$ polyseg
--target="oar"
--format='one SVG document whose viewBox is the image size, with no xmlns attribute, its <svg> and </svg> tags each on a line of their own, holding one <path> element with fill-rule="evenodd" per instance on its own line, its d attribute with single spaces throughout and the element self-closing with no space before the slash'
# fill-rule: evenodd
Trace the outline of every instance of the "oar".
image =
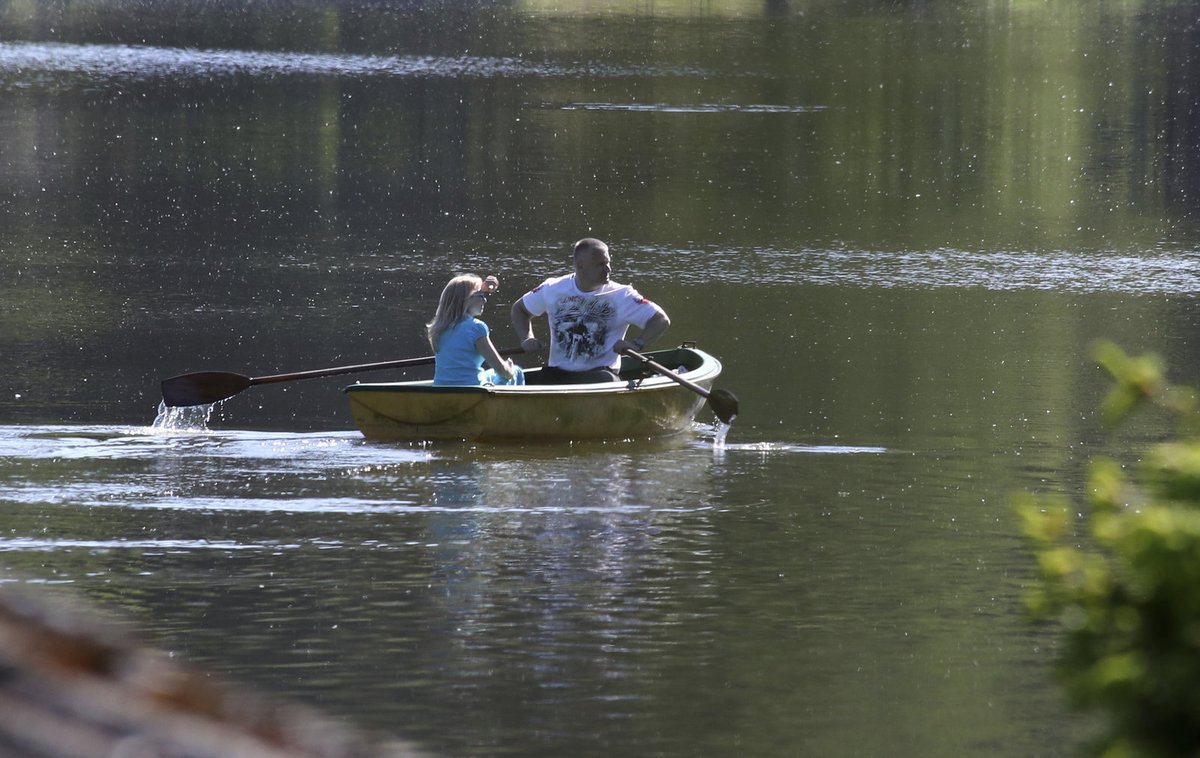
<svg viewBox="0 0 1200 758">
<path fill-rule="evenodd" d="M 685 387 L 707 399 L 709 406 L 717 417 L 726 424 L 730 424 L 739 411 L 739 402 L 736 396 L 727 390 L 717 389 L 710 391 L 680 376 L 673 371 L 646 356 L 631 349 L 627 349 L 622 352 L 641 361 L 651 369 Z"/>
<path fill-rule="evenodd" d="M 163 401 L 168 406 L 188 406 L 212 404 L 229 398 L 255 385 L 284 382 L 393 368 L 401 368 L 432 364 L 436 361 L 434 355 L 417 358 L 404 359 L 256 377 L 250 377 L 231 372 L 210 371 L 184 374 L 164 379 L 161 383 Z M 500 350 L 500 354 L 506 356 L 524 353 L 520 347 Z"/>
</svg>

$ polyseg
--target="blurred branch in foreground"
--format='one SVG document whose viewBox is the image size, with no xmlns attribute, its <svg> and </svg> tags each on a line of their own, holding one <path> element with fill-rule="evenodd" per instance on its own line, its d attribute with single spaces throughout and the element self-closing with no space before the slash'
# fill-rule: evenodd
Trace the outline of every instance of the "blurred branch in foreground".
<svg viewBox="0 0 1200 758">
<path fill-rule="evenodd" d="M 1025 497 L 1017 506 L 1025 534 L 1033 540 L 1041 579 L 1027 593 L 1027 605 L 1035 619 L 1058 622 L 1064 637 L 1057 664 L 1063 686 L 1077 708 L 1101 712 L 1107 717 L 1108 730 L 1095 747 L 1104 756 L 1194 756 L 1200 753 L 1200 442 L 1195 389 L 1169 385 L 1161 362 L 1152 357 L 1130 357 L 1112 343 L 1100 343 L 1094 353 L 1115 384 L 1100 407 L 1106 423 L 1117 424 L 1138 408 L 1150 406 L 1164 410 L 1179 423 L 1174 438 L 1155 445 L 1140 457 L 1136 479 L 1131 481 L 1122 465 L 1112 460 L 1093 461 L 1087 489 L 1087 507 L 1061 499 Z"/>
<path fill-rule="evenodd" d="M 0 592 L 0 754 L 30 756 L 205 756 L 351 758 L 370 756 L 417 756 L 419 752 L 396 741 L 380 742 L 339 724 L 309 708 L 250 692 L 169 660 L 166 655 L 137 644 L 131 630 L 76 601 L 40 595 L 11 586 Z"/>
</svg>

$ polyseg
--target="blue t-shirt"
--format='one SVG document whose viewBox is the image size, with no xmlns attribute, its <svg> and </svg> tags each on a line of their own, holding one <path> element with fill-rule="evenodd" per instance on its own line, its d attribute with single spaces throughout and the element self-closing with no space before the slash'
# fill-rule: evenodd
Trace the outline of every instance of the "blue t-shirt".
<svg viewBox="0 0 1200 758">
<path fill-rule="evenodd" d="M 483 369 L 484 358 L 474 346 L 478 338 L 489 335 L 489 329 L 485 322 L 469 316 L 448 329 L 442 334 L 435 356 L 435 366 L 434 385 L 480 385 L 484 383 L 485 377 Z"/>
</svg>

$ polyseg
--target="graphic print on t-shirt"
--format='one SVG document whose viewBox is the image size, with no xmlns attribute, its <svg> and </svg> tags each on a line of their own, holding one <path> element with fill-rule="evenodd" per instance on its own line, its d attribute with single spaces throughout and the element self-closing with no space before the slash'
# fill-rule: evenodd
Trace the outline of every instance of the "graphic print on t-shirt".
<svg viewBox="0 0 1200 758">
<path fill-rule="evenodd" d="M 616 308 L 605 299 L 591 297 L 569 296 L 562 299 L 558 304 L 556 317 L 553 321 L 554 327 L 553 339 L 567 361 L 573 361 L 581 357 L 592 358 L 600 355 L 606 342 L 611 324 L 616 315 Z"/>
</svg>

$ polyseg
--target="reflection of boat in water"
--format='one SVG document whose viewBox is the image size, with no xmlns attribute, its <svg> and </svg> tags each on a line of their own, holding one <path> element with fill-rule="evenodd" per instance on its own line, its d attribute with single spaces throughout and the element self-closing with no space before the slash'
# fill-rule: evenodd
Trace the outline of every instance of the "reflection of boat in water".
<svg viewBox="0 0 1200 758">
<path fill-rule="evenodd" d="M 505 439 L 544 440 L 629 439 L 662 436 L 687 430 L 705 400 L 701 395 L 657 373 L 638 360 L 624 356 L 618 382 L 576 385 L 472 386 L 433 386 L 431 380 L 393 383 L 359 383 L 346 388 L 355 422 L 366 438 L 385 440 L 501 440 Z M 696 348 L 682 347 L 647 353 L 657 363 L 676 369 L 681 377 L 708 390 L 723 368 L 716 358 Z M 535 375 L 540 369 L 527 369 L 527 375 Z"/>
</svg>

